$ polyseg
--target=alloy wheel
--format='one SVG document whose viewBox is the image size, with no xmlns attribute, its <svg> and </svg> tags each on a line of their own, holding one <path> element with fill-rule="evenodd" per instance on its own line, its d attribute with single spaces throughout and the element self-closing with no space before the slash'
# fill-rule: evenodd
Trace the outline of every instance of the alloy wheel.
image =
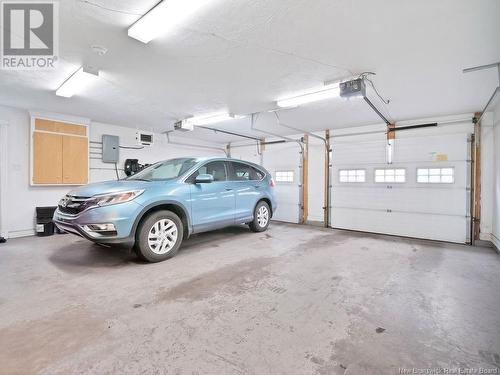
<svg viewBox="0 0 500 375">
<path fill-rule="evenodd" d="M 258 209 L 257 216 L 257 221 L 259 225 L 261 228 L 266 226 L 269 220 L 269 211 L 266 206 L 262 206 Z"/>
<path fill-rule="evenodd" d="M 161 219 L 154 223 L 150 230 L 148 234 L 148 244 L 152 252 L 156 254 L 161 255 L 168 253 L 175 245 L 177 241 L 178 235 L 178 229 L 176 224 L 172 220 L 168 219 Z"/>
</svg>

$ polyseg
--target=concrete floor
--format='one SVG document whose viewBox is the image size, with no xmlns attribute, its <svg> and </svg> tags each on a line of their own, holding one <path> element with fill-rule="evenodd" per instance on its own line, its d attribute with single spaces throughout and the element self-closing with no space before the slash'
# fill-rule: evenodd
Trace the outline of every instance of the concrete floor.
<svg viewBox="0 0 500 375">
<path fill-rule="evenodd" d="M 250 233 L 244 226 L 196 236 L 186 242 L 176 257 L 163 263 L 145 265 L 123 250 L 103 248 L 71 235 L 16 239 L 0 246 L 0 374 L 230 374 L 401 374 L 400 369 L 449 368 L 485 368 L 499 374 L 500 359 L 500 256 L 491 249 L 430 242 L 273 223 L 265 234 Z"/>
</svg>

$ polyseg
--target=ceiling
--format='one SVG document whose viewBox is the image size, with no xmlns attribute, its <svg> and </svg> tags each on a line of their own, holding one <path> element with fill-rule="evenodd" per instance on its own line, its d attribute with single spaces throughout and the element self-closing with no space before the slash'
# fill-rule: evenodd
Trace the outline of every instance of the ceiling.
<svg viewBox="0 0 500 375">
<path fill-rule="evenodd" d="M 305 90 L 321 88 L 324 82 L 369 71 L 377 73 L 373 80 L 382 95 L 392 101 L 385 107 L 378 103 L 391 120 L 401 120 L 480 111 L 499 82 L 495 68 L 463 75 L 462 68 L 500 61 L 500 2 L 496 0 L 351 0 L 290 0 L 282 1 L 260 0 L 214 0 L 182 27 L 147 44 L 143 44 L 127 36 L 127 28 L 155 4 L 158 0 L 66 0 L 60 3 L 60 62 L 57 70 L 42 72 L 0 71 L 0 104 L 88 117 L 94 121 L 161 131 L 170 130 L 175 119 L 225 110 L 239 115 L 274 109 L 276 100 Z M 334 99 L 280 112 L 281 120 L 289 125 L 309 130 L 319 130 L 368 124 L 380 121 L 362 100 Z M 90 65 L 100 70 L 100 80 L 79 95 L 68 99 L 55 96 L 54 92 L 62 82 L 82 64 Z M 257 128 L 287 134 L 295 132 L 277 125 L 274 113 L 264 113 L 256 124 Z M 219 124 L 226 129 L 255 134 L 251 131 L 249 118 Z M 205 130 L 197 130 L 196 136 L 221 142 L 230 139 Z M 101 57 L 91 51 L 91 45 L 103 45 L 109 51 Z"/>
</svg>

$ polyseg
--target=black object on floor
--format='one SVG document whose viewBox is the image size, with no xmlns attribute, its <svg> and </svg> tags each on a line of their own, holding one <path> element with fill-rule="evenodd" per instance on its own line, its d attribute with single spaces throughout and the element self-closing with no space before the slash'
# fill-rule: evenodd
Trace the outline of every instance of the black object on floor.
<svg viewBox="0 0 500 375">
<path fill-rule="evenodd" d="M 0 237 L 0 243 L 6 243 L 7 241 L 4 237 Z"/>
<path fill-rule="evenodd" d="M 54 234 L 54 223 L 52 222 L 53 214 L 57 207 L 53 206 L 49 207 L 36 207 L 36 232 L 38 236 L 50 236 Z"/>
</svg>

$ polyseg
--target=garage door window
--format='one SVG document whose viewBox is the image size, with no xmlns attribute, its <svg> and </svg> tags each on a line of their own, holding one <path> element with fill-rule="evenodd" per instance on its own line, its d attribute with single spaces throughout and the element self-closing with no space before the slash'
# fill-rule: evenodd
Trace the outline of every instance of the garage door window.
<svg viewBox="0 0 500 375">
<path fill-rule="evenodd" d="M 417 183 L 454 183 L 454 168 L 417 168 Z"/>
<path fill-rule="evenodd" d="M 277 183 L 292 183 L 294 180 L 294 172 L 292 171 L 276 171 L 275 175 L 275 179 Z"/>
<path fill-rule="evenodd" d="M 406 183 L 406 169 L 375 169 L 375 183 Z"/>
<path fill-rule="evenodd" d="M 358 169 L 354 170 L 339 170 L 339 181 L 343 183 L 361 183 L 366 182 L 366 171 L 361 169 Z"/>
</svg>

